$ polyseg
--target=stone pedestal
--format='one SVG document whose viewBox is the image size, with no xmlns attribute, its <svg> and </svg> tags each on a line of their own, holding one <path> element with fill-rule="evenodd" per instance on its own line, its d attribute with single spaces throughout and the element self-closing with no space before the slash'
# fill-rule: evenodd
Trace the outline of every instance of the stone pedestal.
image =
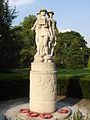
<svg viewBox="0 0 90 120">
<path fill-rule="evenodd" d="M 54 63 L 38 63 L 34 62 L 31 64 L 30 79 L 30 98 L 29 107 L 31 111 L 34 111 L 40 113 L 51 113 L 56 111 L 56 103 L 57 89 L 56 91 L 57 80 L 56 69 Z"/>
</svg>

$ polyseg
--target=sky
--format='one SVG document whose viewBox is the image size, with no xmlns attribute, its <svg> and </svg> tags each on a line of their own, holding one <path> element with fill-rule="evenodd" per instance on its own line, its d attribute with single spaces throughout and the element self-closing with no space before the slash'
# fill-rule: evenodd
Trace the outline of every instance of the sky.
<svg viewBox="0 0 90 120">
<path fill-rule="evenodd" d="M 90 47 L 90 0 L 9 0 L 10 2 L 10 7 L 13 8 L 13 6 L 16 6 L 16 10 L 18 13 L 17 12 L 18 17 L 14 20 L 13 25 L 18 25 L 25 19 L 23 18 L 29 15 L 30 13 L 30 15 L 34 14 L 32 15 L 37 15 L 37 12 L 42 8 L 46 8 L 48 10 L 53 10 L 55 14 L 54 17 L 54 18 L 57 22 L 57 27 L 58 27 L 60 31 L 65 32 L 63 31 L 68 31 L 73 30 L 80 33 L 84 37 L 87 42 L 88 47 Z"/>
</svg>

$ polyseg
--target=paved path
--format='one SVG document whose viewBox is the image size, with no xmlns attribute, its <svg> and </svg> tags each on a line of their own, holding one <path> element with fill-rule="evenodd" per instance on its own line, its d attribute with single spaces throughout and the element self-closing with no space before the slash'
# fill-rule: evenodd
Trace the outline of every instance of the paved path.
<svg viewBox="0 0 90 120">
<path fill-rule="evenodd" d="M 10 108 L 14 107 L 18 105 L 20 105 L 24 103 L 27 103 L 29 101 L 28 98 L 20 98 L 16 99 L 12 100 L 14 99 L 6 101 L 0 101 L 0 120 L 3 120 L 4 119 L 3 114 Z"/>
<path fill-rule="evenodd" d="M 87 118 L 86 117 L 88 113 L 89 120 L 90 120 L 90 100 L 89 100 L 84 99 L 72 98 L 58 97 L 59 103 L 62 107 L 64 106 L 68 106 L 70 109 L 71 107 L 71 109 L 73 113 L 77 111 L 79 108 L 80 113 L 81 112 L 83 116 L 83 118 Z"/>
<path fill-rule="evenodd" d="M 73 113 L 74 112 L 79 109 L 82 113 L 84 115 L 82 116 L 87 116 L 87 112 L 90 119 L 90 101 L 85 99 L 70 98 L 66 98 L 62 96 L 63 97 L 57 97 L 57 101 L 59 102 L 60 106 L 60 107 L 64 107 L 67 106 L 72 109 Z M 0 120 L 3 120 L 3 115 L 7 109 L 8 110 L 10 108 L 17 106 L 15 105 L 20 105 L 24 103 L 27 103 L 29 101 L 28 98 L 19 98 L 17 99 L 5 101 L 0 101 Z"/>
</svg>

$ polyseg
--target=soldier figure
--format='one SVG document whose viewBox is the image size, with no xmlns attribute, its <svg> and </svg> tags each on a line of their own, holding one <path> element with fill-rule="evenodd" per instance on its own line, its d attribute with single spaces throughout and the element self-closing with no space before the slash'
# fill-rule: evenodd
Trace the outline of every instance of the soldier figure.
<svg viewBox="0 0 90 120">
<path fill-rule="evenodd" d="M 56 34 L 56 22 L 53 18 L 54 12 L 51 10 L 48 11 L 49 23 L 49 30 L 51 34 L 50 39 L 50 43 L 49 48 L 50 46 L 50 53 L 52 57 L 53 55 L 54 48 L 56 44 L 55 39 L 56 41 L 56 36 L 55 38 Z"/>
</svg>

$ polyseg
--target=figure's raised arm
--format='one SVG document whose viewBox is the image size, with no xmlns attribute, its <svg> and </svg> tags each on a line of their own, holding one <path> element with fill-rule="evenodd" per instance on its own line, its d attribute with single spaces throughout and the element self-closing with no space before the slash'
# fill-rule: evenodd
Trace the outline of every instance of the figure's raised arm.
<svg viewBox="0 0 90 120">
<path fill-rule="evenodd" d="M 34 25 L 31 29 L 33 31 L 35 31 L 37 24 L 37 19 Z"/>
</svg>

